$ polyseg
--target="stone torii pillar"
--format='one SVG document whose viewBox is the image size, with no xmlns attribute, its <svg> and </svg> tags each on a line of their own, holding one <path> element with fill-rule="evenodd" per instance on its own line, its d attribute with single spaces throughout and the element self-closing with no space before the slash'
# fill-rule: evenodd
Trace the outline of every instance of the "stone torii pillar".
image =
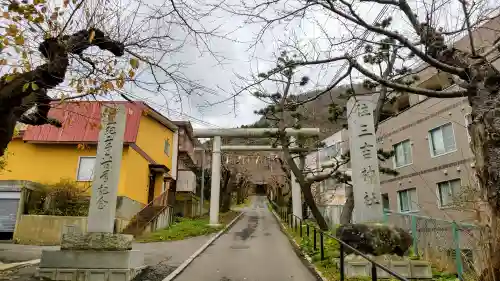
<svg viewBox="0 0 500 281">
<path fill-rule="evenodd" d="M 221 136 L 214 136 L 213 140 L 212 161 L 211 187 L 210 206 L 210 225 L 219 225 L 218 217 L 220 204 L 220 188 L 221 172 L 220 168 L 221 164 Z"/>
<path fill-rule="evenodd" d="M 210 210 L 210 225 L 219 225 L 220 182 L 221 174 L 220 168 L 221 162 L 221 151 L 282 151 L 281 147 L 261 146 L 222 146 L 221 141 L 221 137 L 238 138 L 268 138 L 278 133 L 278 128 L 235 128 L 231 129 L 194 129 L 193 136 L 197 138 L 213 138 L 212 155 L 212 170 L 211 187 Z M 296 136 L 300 135 L 311 136 L 319 135 L 320 131 L 318 128 L 308 128 L 296 129 L 288 128 L 284 130 L 288 136 Z M 295 209 L 300 210 L 298 213 L 300 218 L 302 213 L 300 186 L 299 187 L 299 193 L 295 192 L 292 201 Z M 297 151 L 302 149 L 292 147 L 290 151 Z"/>
<path fill-rule="evenodd" d="M 295 174 L 292 171 L 291 176 L 291 181 L 292 203 L 292 212 L 295 217 L 300 219 L 302 220 L 303 219 L 302 214 L 302 204 L 301 189 L 300 185 L 297 181 Z M 295 158 L 294 161 L 299 168 L 302 173 L 304 168 L 303 162 L 304 163 L 302 155 L 300 159 Z M 297 140 L 293 137 L 292 136 L 291 141 L 293 143 Z M 296 144 L 295 143 L 292 147 L 293 148 L 297 148 Z"/>
</svg>

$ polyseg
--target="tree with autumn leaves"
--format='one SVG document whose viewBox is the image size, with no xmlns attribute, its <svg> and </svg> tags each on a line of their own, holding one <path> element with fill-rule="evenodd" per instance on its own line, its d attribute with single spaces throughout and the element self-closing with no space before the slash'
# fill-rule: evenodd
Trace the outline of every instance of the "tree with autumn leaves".
<svg viewBox="0 0 500 281">
<path fill-rule="evenodd" d="M 216 31 L 207 29 L 198 22 L 210 13 L 172 0 L 154 2 L 138 0 L 122 1 L 108 0 L 104 1 L 64 0 L 59 6 L 52 1 L 40 0 L 27 1 L 7 0 L 2 2 L 2 27 L 0 35 L 0 67 L 2 74 L 0 81 L 0 155 L 4 155 L 5 150 L 13 135 L 18 122 L 31 125 L 45 125 L 62 126 L 61 121 L 50 118 L 48 114 L 50 108 L 68 100 L 80 99 L 137 99 L 136 91 L 163 95 L 166 99 L 191 93 L 196 89 L 180 71 L 182 64 L 169 62 L 170 57 L 181 50 L 184 45 L 194 42 L 208 47 L 207 41 Z"/>
</svg>

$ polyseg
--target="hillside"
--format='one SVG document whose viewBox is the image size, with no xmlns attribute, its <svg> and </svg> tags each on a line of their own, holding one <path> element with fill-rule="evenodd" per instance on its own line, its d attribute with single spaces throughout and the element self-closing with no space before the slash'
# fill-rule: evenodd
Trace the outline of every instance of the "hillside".
<svg viewBox="0 0 500 281">
<path fill-rule="evenodd" d="M 338 87 L 316 99 L 303 105 L 299 110 L 305 118 L 299 122 L 302 127 L 315 127 L 320 129 L 320 139 L 323 139 L 342 129 L 347 123 L 345 116 L 345 114 L 335 122 L 330 121 L 329 105 L 335 103 L 340 108 L 344 108 L 348 100 L 344 97 L 347 87 Z M 227 144 L 269 144 L 268 140 L 262 139 L 231 139 L 222 141 Z M 244 126 L 252 128 L 274 127 L 274 124 L 263 117 L 255 123 Z M 297 96 L 299 101 L 303 101 L 311 98 L 315 96 L 317 92 L 313 91 L 308 93 Z M 290 115 L 286 120 L 287 125 L 291 127 L 294 123 L 294 120 Z M 363 90 L 361 85 L 355 85 L 356 92 L 362 92 Z"/>
<path fill-rule="evenodd" d="M 301 127 L 315 127 L 320 129 L 320 140 L 324 139 L 336 132 L 342 129 L 347 122 L 345 115 L 334 122 L 329 121 L 329 105 L 333 102 L 340 108 L 344 108 L 348 100 L 343 97 L 348 87 L 339 87 L 332 90 L 331 92 L 303 105 L 299 110 L 306 118 L 300 121 Z M 233 163 L 229 166 L 241 166 L 240 171 L 246 171 L 251 182 L 258 183 L 265 182 L 270 183 L 277 179 L 281 181 L 284 179 L 279 163 L 275 162 L 266 164 L 265 161 L 261 163 L 251 162 L 253 163 Z M 236 145 L 271 145 L 269 139 L 226 139 L 222 138 L 222 143 Z M 223 157 L 231 155 L 232 160 L 239 156 L 248 156 L 252 155 L 254 158 L 258 156 L 262 159 L 266 159 L 273 155 L 280 156 L 280 153 L 272 152 L 245 152 L 224 152 Z M 271 122 L 262 118 L 256 122 L 243 127 L 257 128 L 270 127 L 276 127 Z M 315 97 L 317 92 L 311 92 L 297 96 L 298 101 L 303 101 Z M 289 115 L 285 122 L 290 128 L 294 123 L 294 119 Z M 361 93 L 365 91 L 360 85 L 354 85 L 356 92 Z M 212 141 L 207 141 L 204 145 L 210 146 Z M 270 169 L 270 165 L 275 166 Z"/>
</svg>

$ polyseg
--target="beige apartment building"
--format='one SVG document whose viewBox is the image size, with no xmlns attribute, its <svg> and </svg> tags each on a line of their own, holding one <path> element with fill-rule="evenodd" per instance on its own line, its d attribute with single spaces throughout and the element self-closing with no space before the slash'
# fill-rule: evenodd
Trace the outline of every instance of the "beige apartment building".
<svg viewBox="0 0 500 281">
<path fill-rule="evenodd" d="M 475 196 L 477 184 L 474 174 L 474 159 L 470 146 L 470 139 L 467 128 L 470 118 L 470 109 L 467 98 L 440 99 L 407 94 L 399 96 L 392 109 L 398 114 L 386 119 L 380 123 L 377 134 L 378 147 L 387 150 L 395 149 L 395 157 L 389 166 L 399 172 L 398 176 L 383 175 L 381 180 L 384 203 L 390 210 L 417 214 L 440 219 L 472 222 L 477 218 L 475 210 L 479 206 L 471 204 L 470 198 Z M 500 38 L 500 18 L 496 17 L 474 32 L 475 44 L 484 50 L 493 45 L 496 39 Z M 444 73 L 437 73 L 433 68 L 423 68 L 418 74 L 420 78 L 419 87 L 436 90 L 453 87 L 451 78 Z M 469 42 L 467 37 L 456 42 L 455 46 L 459 49 L 468 49 Z M 500 62 L 497 51 L 489 57 L 496 67 L 500 69 Z"/>
</svg>

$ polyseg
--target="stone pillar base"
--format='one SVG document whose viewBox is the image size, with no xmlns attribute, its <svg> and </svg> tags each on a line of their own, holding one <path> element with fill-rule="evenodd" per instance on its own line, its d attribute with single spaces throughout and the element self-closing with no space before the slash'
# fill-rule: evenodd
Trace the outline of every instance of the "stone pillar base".
<svg viewBox="0 0 500 281">
<path fill-rule="evenodd" d="M 126 251 L 132 249 L 133 235 L 106 233 L 67 233 L 62 235 L 61 242 L 61 250 L 85 250 L 108 251 Z"/>
<path fill-rule="evenodd" d="M 43 250 L 38 273 L 40 277 L 45 277 L 54 280 L 93 281 L 131 281 L 144 267 L 144 258 L 142 253 L 136 250 L 124 251 L 97 251 L 87 250 L 83 251 L 71 250 L 63 250 L 55 251 Z"/>
<path fill-rule="evenodd" d="M 142 268 L 134 269 L 90 269 L 48 268 L 40 268 L 37 276 L 47 278 L 51 280 L 64 281 L 70 280 L 79 281 L 128 281 L 132 280 L 135 276 L 139 274 Z"/>
<path fill-rule="evenodd" d="M 43 250 L 38 271 L 38 276 L 60 281 L 64 280 L 81 281 L 131 281 L 144 267 L 144 256 L 140 251 L 132 250 L 132 243 L 133 237 L 128 235 L 105 233 L 71 233 L 63 235 L 61 243 L 61 250 L 53 251 Z"/>
</svg>

